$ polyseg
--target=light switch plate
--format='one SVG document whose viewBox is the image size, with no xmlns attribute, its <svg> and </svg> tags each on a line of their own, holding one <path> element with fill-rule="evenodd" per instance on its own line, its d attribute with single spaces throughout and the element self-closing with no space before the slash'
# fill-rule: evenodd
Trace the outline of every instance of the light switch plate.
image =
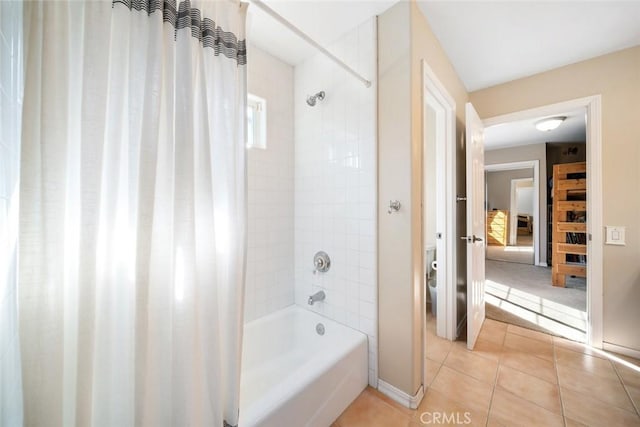
<svg viewBox="0 0 640 427">
<path fill-rule="evenodd" d="M 621 226 L 606 226 L 606 237 L 605 244 L 614 245 L 625 245 L 625 227 Z"/>
</svg>

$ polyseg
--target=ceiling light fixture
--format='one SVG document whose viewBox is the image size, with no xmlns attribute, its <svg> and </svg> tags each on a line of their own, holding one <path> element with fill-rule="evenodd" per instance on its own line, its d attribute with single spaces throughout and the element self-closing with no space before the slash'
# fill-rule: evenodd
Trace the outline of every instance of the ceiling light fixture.
<svg viewBox="0 0 640 427">
<path fill-rule="evenodd" d="M 567 118 L 564 116 L 559 116 L 553 117 L 543 119 L 535 123 L 536 128 L 541 131 L 550 131 L 555 129 L 559 127 L 563 122 Z"/>
</svg>

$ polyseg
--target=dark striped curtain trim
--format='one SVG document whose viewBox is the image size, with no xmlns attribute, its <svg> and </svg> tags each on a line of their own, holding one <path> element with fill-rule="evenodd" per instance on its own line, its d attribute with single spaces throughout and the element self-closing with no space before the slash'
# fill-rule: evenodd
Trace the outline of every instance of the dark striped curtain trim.
<svg viewBox="0 0 640 427">
<path fill-rule="evenodd" d="M 150 15 L 158 11 L 162 12 L 164 22 L 168 22 L 174 27 L 176 34 L 178 30 L 190 27 L 192 36 L 200 41 L 204 47 L 212 48 L 216 56 L 223 55 L 231 59 L 235 59 L 239 65 L 246 65 L 247 59 L 246 40 L 238 40 L 235 34 L 225 31 L 210 18 L 202 18 L 200 9 L 192 8 L 190 0 L 183 0 L 177 9 L 175 0 L 113 0 L 112 5 L 121 4 L 131 10 L 143 11 Z"/>
</svg>

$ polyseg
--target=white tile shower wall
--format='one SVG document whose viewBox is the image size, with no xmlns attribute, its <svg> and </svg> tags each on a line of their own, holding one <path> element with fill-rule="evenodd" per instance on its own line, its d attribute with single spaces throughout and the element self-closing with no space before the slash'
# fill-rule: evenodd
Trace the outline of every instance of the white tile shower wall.
<svg viewBox="0 0 640 427">
<path fill-rule="evenodd" d="M 293 68 L 254 46 L 250 45 L 248 55 L 248 92 L 267 100 L 267 136 L 266 149 L 252 148 L 248 154 L 248 227 L 247 275 L 245 299 L 245 321 L 253 320 L 294 303 L 293 245 L 294 241 L 293 216 L 294 208 L 294 169 Z"/>
<path fill-rule="evenodd" d="M 1 1 L 0 6 L 0 376 L 2 383 L 0 390 L 0 425 L 22 425 L 22 399 L 20 374 L 21 370 L 18 333 L 17 310 L 17 258 L 18 198 L 21 114 L 22 106 L 22 3 L 17 1 Z"/>
<path fill-rule="evenodd" d="M 296 303 L 367 334 L 369 342 L 369 384 L 377 387 L 377 297 L 376 252 L 376 36 L 375 19 L 371 19 L 345 35 L 327 48 L 373 83 L 369 88 L 321 55 L 316 55 L 295 67 L 295 291 Z M 331 259 L 331 270 L 313 275 L 313 255 L 320 250 L 327 252 Z M 308 296 L 321 289 L 326 292 L 326 301 L 311 306 L 307 304 Z M 306 105 L 306 96 L 324 90 L 327 96 L 314 107 Z"/>
</svg>

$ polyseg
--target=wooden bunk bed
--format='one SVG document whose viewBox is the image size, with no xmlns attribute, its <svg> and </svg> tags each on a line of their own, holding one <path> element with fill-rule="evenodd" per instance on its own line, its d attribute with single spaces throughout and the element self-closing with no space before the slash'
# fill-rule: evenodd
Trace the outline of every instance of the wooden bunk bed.
<svg viewBox="0 0 640 427">
<path fill-rule="evenodd" d="M 586 199 L 587 195 L 586 178 L 586 162 L 559 164 L 553 166 L 553 209 L 552 228 L 553 232 L 552 241 L 552 285 L 564 287 L 566 283 L 566 275 L 581 277 L 586 277 L 587 249 Z"/>
</svg>

